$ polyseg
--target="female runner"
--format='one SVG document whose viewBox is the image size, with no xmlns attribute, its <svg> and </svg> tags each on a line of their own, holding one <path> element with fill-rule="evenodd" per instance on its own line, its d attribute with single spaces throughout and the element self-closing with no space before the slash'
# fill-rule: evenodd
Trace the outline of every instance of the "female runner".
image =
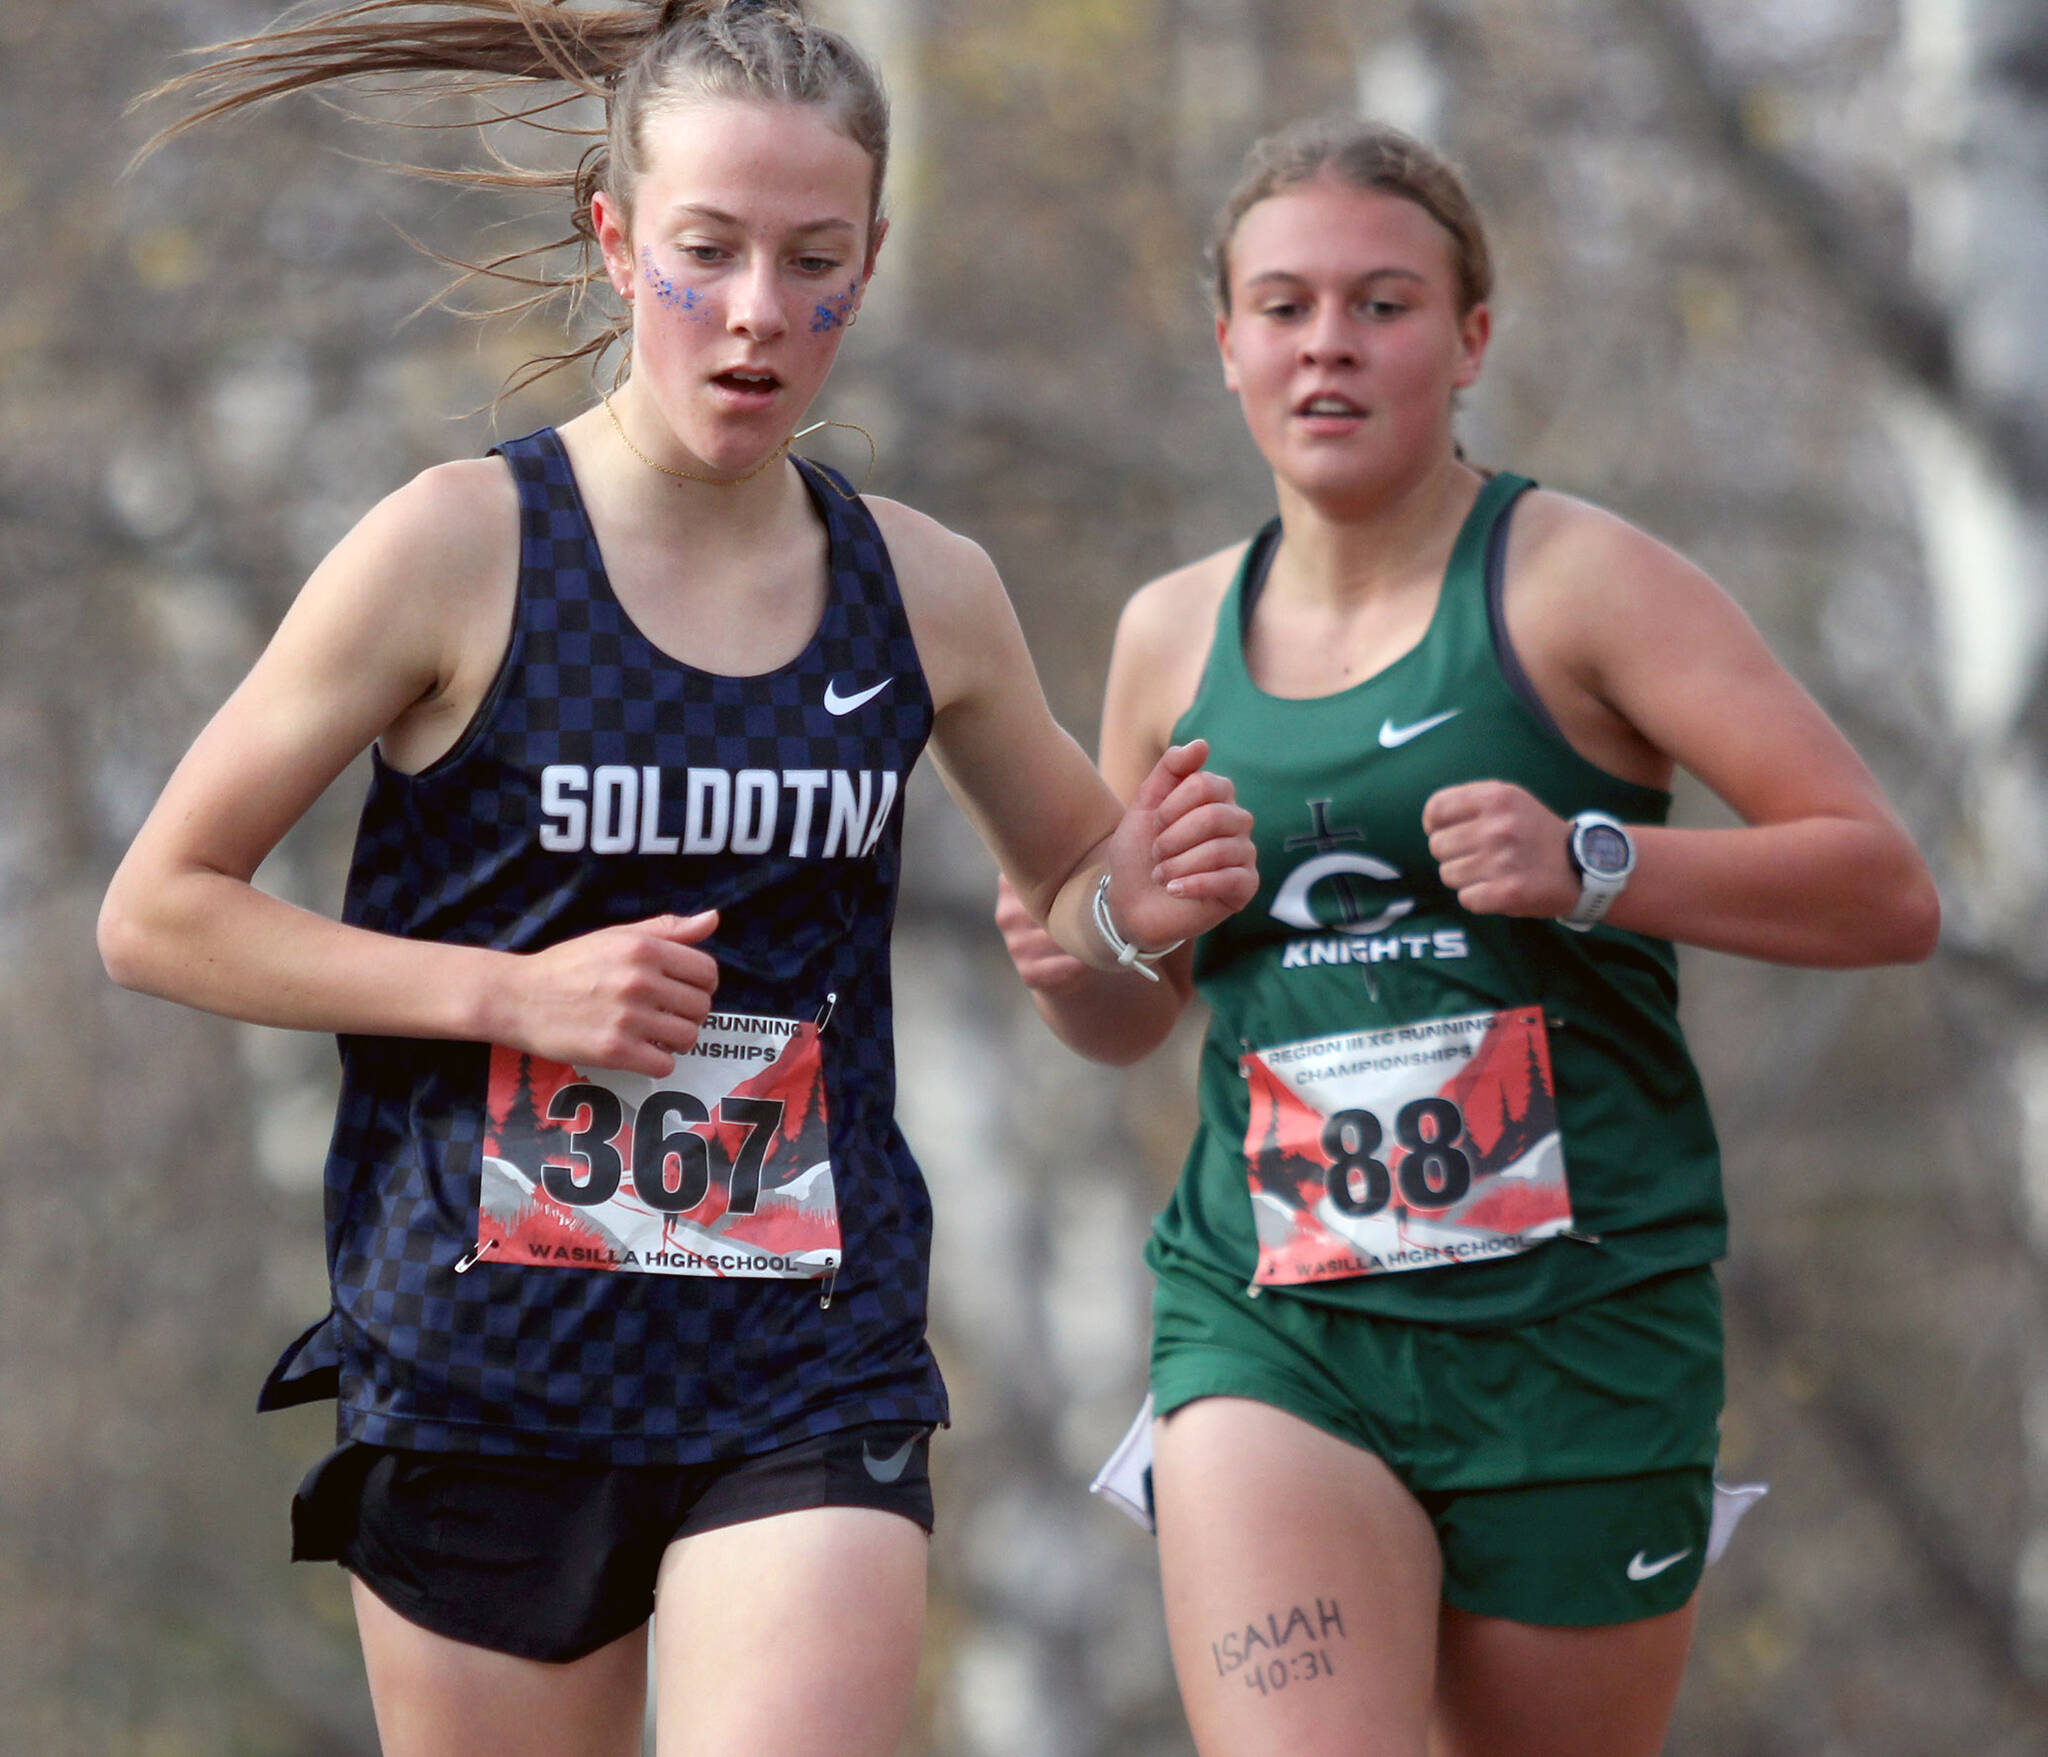
<svg viewBox="0 0 2048 1757">
<path fill-rule="evenodd" d="M 345 1084 L 326 1177 L 332 1308 L 272 1373 L 265 1406 L 338 1395 L 340 1442 L 294 1503 L 295 1553 L 347 1565 L 384 1749 L 395 1754 L 638 1753 L 653 1607 L 662 1753 L 889 1753 L 906 1722 L 916 1664 L 931 1508 L 924 1448 L 947 1403 L 923 1333 L 929 1201 L 894 1122 L 888 951 L 904 781 L 925 742 L 1020 892 L 1073 953 L 1108 966 L 1213 925 L 1254 888 L 1246 818 L 1193 744 L 1165 756 L 1125 810 L 1049 716 L 997 577 L 977 548 L 903 506 L 865 500 L 786 449 L 857 311 L 880 245 L 887 110 L 872 70 L 792 1 L 572 9 L 549 0 L 470 0 L 431 10 L 362 0 L 225 47 L 195 80 L 205 116 L 354 74 L 486 75 L 546 110 L 577 88 L 605 98 L 609 128 L 576 216 L 629 315 L 631 373 L 608 401 L 564 424 L 427 472 L 371 511 L 314 573 L 261 659 L 182 761 L 111 885 L 100 939 L 121 983 L 248 1021 L 342 1033 Z M 341 922 L 289 908 L 250 882 L 265 853 L 365 746 L 375 757 Z"/>
<path fill-rule="evenodd" d="M 1165 964 L 1162 985 L 1110 984 L 1058 950 L 1007 895 L 998 918 L 1044 1014 L 1075 1048 L 1112 1062 L 1146 1054 L 1197 989 L 1211 1007 L 1195 1145 L 1147 1250 L 1155 1276 L 1153 1486 L 1171 1649 L 1198 1746 L 1208 1757 L 1380 1753 L 1414 1757 L 1645 1757 L 1659 1749 L 1680 1679 L 1707 1542 L 1722 1374 L 1713 1270 L 1726 1234 L 1714 1136 L 1676 1020 L 1673 940 L 1794 964 L 1840 966 L 1924 958 L 1939 918 L 1929 874 L 1856 755 L 1709 578 L 1651 538 L 1597 508 L 1468 465 L 1452 439 L 1454 400 L 1482 368 L 1491 274 L 1480 222 L 1453 171 L 1419 143 L 1379 126 L 1306 124 L 1255 146 L 1213 247 L 1222 371 L 1275 478 L 1280 516 L 1253 539 L 1146 585 L 1120 620 L 1103 719 L 1103 772 L 1133 790 L 1174 740 L 1203 736 L 1254 815 L 1261 873 L 1254 903 Z M 1675 764 L 1693 772 L 1740 814 L 1739 829 L 1663 828 Z"/>
</svg>

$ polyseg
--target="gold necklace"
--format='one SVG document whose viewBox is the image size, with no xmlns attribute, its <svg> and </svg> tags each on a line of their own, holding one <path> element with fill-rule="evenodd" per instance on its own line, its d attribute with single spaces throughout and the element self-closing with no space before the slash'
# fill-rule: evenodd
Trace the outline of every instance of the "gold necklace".
<svg viewBox="0 0 2048 1757">
<path fill-rule="evenodd" d="M 722 488 L 734 487 L 750 480 L 786 455 L 794 442 L 827 427 L 840 427 L 860 434 L 867 443 L 869 451 L 868 476 L 872 474 L 877 455 L 873 436 L 857 424 L 832 420 L 818 420 L 790 435 L 767 457 L 743 475 L 731 478 L 721 478 L 699 475 L 675 469 L 648 457 L 630 440 L 606 392 L 599 391 L 600 399 L 618 436 L 631 454 L 648 467 L 674 478 Z M 843 498 L 856 499 L 861 489 L 848 496 L 835 480 L 832 484 Z"/>
<path fill-rule="evenodd" d="M 648 456 L 637 447 L 627 434 L 608 396 L 600 390 L 600 399 L 618 436 L 631 454 L 648 467 L 673 478 L 721 488 L 736 487 L 752 479 L 783 458 L 796 435 L 786 439 L 756 466 L 738 477 L 724 478 L 695 474 L 670 467 Z"/>
</svg>

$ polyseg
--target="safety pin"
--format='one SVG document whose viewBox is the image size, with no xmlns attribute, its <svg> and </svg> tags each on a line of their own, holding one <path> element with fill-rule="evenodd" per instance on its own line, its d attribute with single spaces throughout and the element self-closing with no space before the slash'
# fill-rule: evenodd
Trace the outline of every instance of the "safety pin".
<svg viewBox="0 0 2048 1757">
<path fill-rule="evenodd" d="M 499 1248 L 500 1240 L 493 1239 L 486 1241 L 480 1240 L 461 1256 L 453 1266 L 454 1274 L 464 1274 L 475 1265 L 485 1253 Z"/>
</svg>

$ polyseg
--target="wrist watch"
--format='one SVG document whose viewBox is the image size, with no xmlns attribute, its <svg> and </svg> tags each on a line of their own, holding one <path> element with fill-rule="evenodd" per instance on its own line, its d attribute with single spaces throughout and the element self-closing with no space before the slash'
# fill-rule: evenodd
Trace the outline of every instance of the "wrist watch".
<svg viewBox="0 0 2048 1757">
<path fill-rule="evenodd" d="M 1636 848 L 1626 826 L 1611 815 L 1588 810 L 1571 818 L 1567 850 L 1570 864 L 1582 883 L 1579 899 L 1571 911 L 1560 919 L 1565 926 L 1584 932 L 1601 920 L 1625 887 L 1636 863 Z"/>
</svg>

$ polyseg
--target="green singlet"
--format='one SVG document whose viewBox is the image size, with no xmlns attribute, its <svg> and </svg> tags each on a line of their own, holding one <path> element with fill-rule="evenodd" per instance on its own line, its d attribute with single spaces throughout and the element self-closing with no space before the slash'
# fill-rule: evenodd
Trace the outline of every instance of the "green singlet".
<svg viewBox="0 0 2048 1757">
<path fill-rule="evenodd" d="M 1279 540 L 1277 520 L 1254 541 L 1224 601 L 1203 681 L 1174 738 L 1203 737 L 1255 819 L 1261 889 L 1249 905 L 1197 944 L 1194 981 L 1213 1013 L 1199 1072 L 1200 1125 L 1176 1193 L 1156 1222 L 1146 1259 L 1163 1275 L 1182 1264 L 1312 1302 L 1451 1326 L 1490 1328 L 1540 1319 L 1724 1252 L 1726 1229 L 1717 1146 L 1702 1088 L 1678 1026 L 1676 960 L 1671 943 L 1601 925 L 1582 933 L 1550 921 L 1470 914 L 1441 883 L 1420 822 L 1427 798 L 1450 784 L 1493 779 L 1522 786 L 1563 817 L 1594 809 L 1634 823 L 1663 823 L 1671 796 L 1607 774 L 1571 749 L 1527 683 L 1504 635 L 1499 584 L 1510 507 L 1529 481 L 1504 473 L 1487 482 L 1458 535 L 1429 628 L 1418 646 L 1359 685 L 1312 700 L 1271 697 L 1249 678 L 1243 649 L 1248 610 Z"/>
</svg>

